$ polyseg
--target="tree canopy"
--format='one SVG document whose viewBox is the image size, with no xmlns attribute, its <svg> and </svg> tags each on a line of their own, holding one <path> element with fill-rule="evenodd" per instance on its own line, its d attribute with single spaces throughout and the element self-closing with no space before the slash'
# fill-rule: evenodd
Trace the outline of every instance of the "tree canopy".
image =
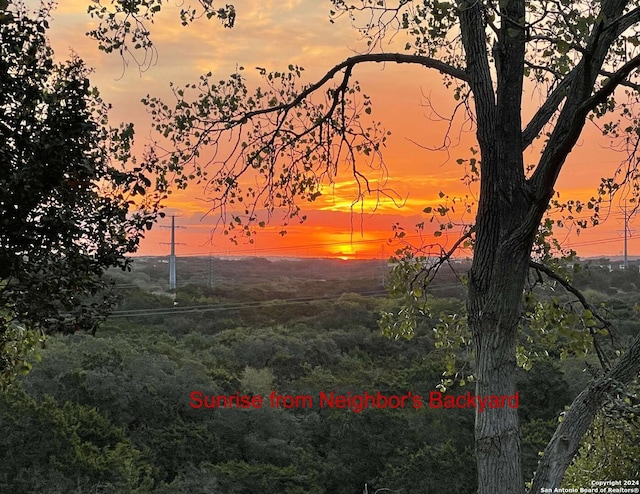
<svg viewBox="0 0 640 494">
<path fill-rule="evenodd" d="M 72 332 L 82 330 L 92 331 L 114 302 L 101 275 L 110 267 L 128 268 L 127 255 L 135 251 L 141 238 L 157 217 L 163 192 L 152 183 L 154 162 L 135 163 L 130 153 L 134 134 L 133 125 L 109 126 L 107 118 L 108 106 L 89 82 L 89 71 L 77 56 L 64 63 L 55 62 L 46 35 L 50 7 L 43 5 L 36 14 L 29 13 L 20 2 L 9 6 L 5 3 L 0 6 L 0 371 L 2 383 L 11 382 L 16 371 L 26 371 L 30 367 L 24 356 L 42 339 L 42 334 L 55 331 Z"/>
<path fill-rule="evenodd" d="M 475 360 L 476 395 L 512 395 L 515 391 L 516 348 L 523 329 L 523 294 L 530 269 L 560 281 L 571 291 L 568 281 L 540 263 L 552 258 L 547 235 L 555 221 L 574 221 L 580 229 L 590 224 L 574 214 L 583 210 L 592 210 L 591 225 L 600 222 L 600 205 L 622 191 L 635 201 L 638 190 L 638 87 L 640 8 L 637 1 L 621 0 L 581 1 L 560 0 L 440 1 L 332 0 L 331 20 L 347 15 L 367 43 L 364 51 L 332 67 L 316 82 L 304 83 L 303 68 L 295 65 L 273 72 L 258 67 L 264 83 L 258 88 L 249 85 L 241 67 L 225 81 L 206 73 L 197 83 L 173 88 L 175 100 L 169 104 L 155 97 L 146 99 L 161 140 L 173 147 L 160 161 L 182 174 L 183 181 L 195 175 L 209 184 L 214 208 L 228 212 L 227 232 L 239 228 L 243 236 L 264 221 L 258 213 L 284 208 L 289 218 L 300 216 L 300 199 L 313 200 L 345 166 L 360 186 L 360 194 L 385 192 L 371 190 L 366 171 L 386 165 L 382 152 L 388 135 L 379 122 L 371 119 L 373 105 L 355 77 L 356 68 L 365 63 L 410 64 L 425 67 L 424 78 L 440 77 L 457 103 L 452 118 L 460 111 L 472 122 L 477 140 L 475 155 L 459 157 L 470 168 L 470 180 L 478 182 L 479 192 L 475 222 L 462 231 L 462 240 L 444 250 L 440 261 L 448 260 L 465 239 L 473 245 L 474 256 L 468 279 L 467 319 Z M 605 367 L 603 377 L 594 381 L 575 401 L 546 450 L 531 491 L 558 487 L 587 427 L 612 390 L 612 381 L 629 382 L 640 371 L 640 335 L 619 360 Z M 476 415 L 476 429 L 479 493 L 512 493 L 525 491 L 519 460 L 519 431 L 517 411 L 504 409 Z M 598 191 L 590 201 L 571 200 L 561 204 L 554 190 L 558 176 L 589 120 L 598 125 L 616 148 L 626 153 L 616 174 L 593 186 Z M 525 87 L 534 89 L 540 101 L 528 122 L 524 117 L 522 101 Z M 451 227 L 448 206 L 425 212 L 443 220 L 443 228 Z M 388 53 L 385 41 L 394 36 L 405 42 L 403 51 Z M 538 145 L 536 163 L 526 164 L 523 153 Z M 551 207 L 561 212 L 562 219 L 544 218 Z M 243 185 L 249 175 L 257 185 Z M 234 144 L 228 148 L 220 144 L 227 139 Z"/>
</svg>

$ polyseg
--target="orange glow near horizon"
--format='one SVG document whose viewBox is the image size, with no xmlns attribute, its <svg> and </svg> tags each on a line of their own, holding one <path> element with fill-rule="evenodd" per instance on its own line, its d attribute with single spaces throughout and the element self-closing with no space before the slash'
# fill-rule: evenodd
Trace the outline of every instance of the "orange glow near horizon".
<svg viewBox="0 0 640 494">
<path fill-rule="evenodd" d="M 442 243 L 445 247 L 453 245 L 461 228 L 455 228 L 441 237 L 432 236 L 437 227 L 422 210 L 428 206 L 435 208 L 441 203 L 440 192 L 474 202 L 474 191 L 461 182 L 464 168 L 456 163 L 457 158 L 471 158 L 470 147 L 475 145 L 474 132 L 453 130 L 449 150 L 428 151 L 441 146 L 448 123 L 435 115 L 448 115 L 456 104 L 449 90 L 443 87 L 439 73 L 420 67 L 372 64 L 355 68 L 354 75 L 373 103 L 372 118 L 393 132 L 383 153 L 389 176 L 373 171 L 370 180 L 392 198 L 374 195 L 354 203 L 358 191 L 348 169 L 343 169 L 334 184 L 327 184 L 316 202 L 301 205 L 308 220 L 301 224 L 291 219 L 285 228 L 278 213 L 253 237 L 240 239 L 237 246 L 221 233 L 217 213 L 210 213 L 205 189 L 195 186 L 173 193 L 164 212 L 176 215 L 176 238 L 178 255 L 325 257 L 345 259 L 385 259 L 404 244 L 393 237 L 393 224 L 401 223 L 410 242 L 419 245 Z M 169 97 L 168 81 L 181 85 L 196 81 L 202 72 L 212 71 L 220 80 L 235 72 L 238 64 L 247 67 L 247 77 L 255 77 L 253 66 L 275 71 L 293 63 L 306 68 L 304 82 L 316 81 L 330 68 L 353 54 L 362 42 L 345 17 L 334 24 L 328 22 L 329 3 L 312 0 L 291 0 L 284 2 L 243 1 L 237 8 L 237 26 L 228 31 L 214 21 L 199 20 L 194 26 L 180 28 L 176 6 L 169 2 L 150 30 L 159 54 L 158 63 L 142 74 L 133 66 L 124 69 L 118 56 L 102 54 L 84 33 L 95 27 L 86 12 L 87 0 L 68 0 L 54 12 L 49 35 L 58 58 L 64 59 L 71 46 L 95 71 L 93 83 L 99 87 L 104 100 L 112 103 L 111 122 L 132 121 L 136 124 L 139 147 L 147 142 L 151 121 L 139 99 L 147 95 Z M 601 177 L 611 173 L 623 157 L 607 148 L 609 144 L 590 123 L 559 178 L 557 189 L 562 197 L 586 200 L 595 194 Z M 567 247 L 574 247 L 580 256 L 620 256 L 623 246 L 620 204 L 615 203 L 605 224 L 576 235 L 572 229 L 555 232 Z M 142 243 L 138 255 L 168 255 L 169 222 L 166 218 L 153 228 Z M 523 97 L 526 115 L 531 115 L 538 100 L 530 90 Z M 457 202 L 454 219 L 463 223 L 473 220 Z M 629 242 L 630 255 L 640 253 L 640 244 L 633 236 Z M 539 149 L 525 153 L 525 163 L 534 162 Z M 420 239 L 413 226 L 426 222 Z M 35 0 L 28 0 L 27 5 L 35 6 Z"/>
</svg>

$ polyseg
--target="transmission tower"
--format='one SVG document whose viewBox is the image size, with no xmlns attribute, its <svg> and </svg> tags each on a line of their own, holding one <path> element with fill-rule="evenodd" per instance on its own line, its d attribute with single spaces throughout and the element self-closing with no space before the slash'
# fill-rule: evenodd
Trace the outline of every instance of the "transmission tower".
<svg viewBox="0 0 640 494">
<path fill-rule="evenodd" d="M 162 226 L 165 228 L 171 228 L 170 254 L 169 263 L 169 290 L 176 290 L 176 264 L 175 245 L 186 245 L 183 243 L 175 243 L 175 228 L 186 228 L 184 227 L 175 227 L 175 215 L 171 215 L 171 227 Z M 162 242 L 162 244 L 167 244 L 166 242 Z"/>
<path fill-rule="evenodd" d="M 627 213 L 627 204 L 625 200 L 624 213 L 624 269 L 627 270 L 628 268 L 628 230 L 629 232 L 628 225 L 628 221 L 629 217 Z"/>
<path fill-rule="evenodd" d="M 628 259 L 628 238 L 631 234 L 631 230 L 629 228 L 629 221 L 635 212 L 635 208 L 630 212 L 628 212 L 626 199 L 623 208 L 621 208 L 624 216 L 624 256 L 623 267 L 625 270 L 629 268 Z"/>
<path fill-rule="evenodd" d="M 628 260 L 628 245 L 629 237 L 632 236 L 633 232 L 630 228 L 630 221 L 637 211 L 637 207 L 636 205 L 629 211 L 627 206 L 627 202 L 625 199 L 624 206 L 620 206 L 620 216 L 624 223 L 624 230 L 618 230 L 619 233 L 623 233 L 624 237 L 624 241 L 623 264 L 619 267 L 622 269 L 628 269 L 629 265 Z"/>
</svg>

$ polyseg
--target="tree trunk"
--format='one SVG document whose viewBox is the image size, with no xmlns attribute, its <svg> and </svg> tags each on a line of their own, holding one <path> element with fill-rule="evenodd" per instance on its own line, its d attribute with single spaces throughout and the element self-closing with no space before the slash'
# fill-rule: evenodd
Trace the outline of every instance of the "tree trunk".
<svg viewBox="0 0 640 494">
<path fill-rule="evenodd" d="M 487 408 L 482 412 L 476 411 L 475 440 L 478 472 L 479 494 L 519 493 L 522 489 L 522 475 L 520 467 L 520 446 L 517 409 L 506 407 L 493 409 Z M 486 318 L 473 327 L 477 358 L 477 377 L 476 394 L 483 397 L 492 395 L 510 396 L 515 393 L 514 373 L 515 339 L 515 332 L 509 329 L 508 325 Z"/>
<path fill-rule="evenodd" d="M 476 361 L 476 394 L 483 397 L 490 396 L 508 397 L 515 395 L 516 341 L 522 298 L 533 240 L 542 213 L 535 208 L 535 200 L 527 184 L 524 173 L 521 130 L 522 68 L 525 46 L 524 29 L 514 29 L 511 24 L 503 22 L 494 49 L 496 84 L 494 92 L 484 29 L 485 20 L 481 2 L 467 2 L 460 0 L 459 4 L 461 29 L 471 87 L 474 95 L 477 120 L 477 136 L 481 154 L 481 179 L 473 263 L 469 276 L 468 321 L 473 336 Z M 517 409 L 506 406 L 476 412 L 475 441 L 477 459 L 479 494 L 521 494 L 524 490 L 520 461 L 520 442 Z M 512 0 L 500 8 L 507 19 L 524 19 L 525 1 Z"/>
<path fill-rule="evenodd" d="M 476 253 L 470 275 L 470 289 L 468 303 L 469 324 L 473 335 L 476 355 L 476 394 L 483 397 L 490 396 L 506 397 L 515 395 L 516 339 L 522 293 L 528 267 L 529 253 L 525 245 L 515 249 L 495 247 L 482 242 L 482 235 L 478 232 L 480 242 L 476 244 Z M 479 494 L 517 494 L 523 492 L 524 486 L 520 464 L 520 445 L 517 409 L 506 406 L 498 408 L 485 408 L 483 412 L 476 411 L 475 440 L 478 472 Z M 491 223 L 500 224 L 507 214 L 487 216 Z"/>
</svg>

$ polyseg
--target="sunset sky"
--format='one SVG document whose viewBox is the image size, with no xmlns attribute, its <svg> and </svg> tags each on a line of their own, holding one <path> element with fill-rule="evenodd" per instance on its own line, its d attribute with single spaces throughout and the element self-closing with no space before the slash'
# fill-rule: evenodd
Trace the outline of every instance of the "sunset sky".
<svg viewBox="0 0 640 494">
<path fill-rule="evenodd" d="M 452 133 L 456 145 L 447 152 L 423 149 L 441 146 L 447 123 L 436 120 L 425 101 L 429 97 L 439 114 L 447 115 L 455 103 L 450 93 L 443 87 L 438 72 L 421 68 L 372 64 L 355 69 L 363 91 L 373 99 L 373 117 L 393 133 L 384 154 L 388 169 L 386 187 L 393 190 L 402 204 L 400 208 L 388 200 L 376 203 L 375 198 L 367 199 L 361 212 L 359 203 L 353 207 L 354 187 L 347 169 L 334 184 L 326 186 L 321 198 L 305 207 L 303 212 L 308 218 L 304 224 L 288 224 L 286 236 L 281 237 L 281 217 L 276 214 L 269 225 L 258 233 L 253 244 L 234 245 L 225 236 L 211 233 L 218 219 L 214 213 L 206 215 L 209 208 L 204 190 L 195 186 L 172 195 L 165 212 L 176 215 L 176 224 L 183 227 L 176 231 L 178 255 L 233 255 L 345 257 L 365 259 L 387 257 L 402 244 L 387 241 L 393 236 L 392 225 L 400 221 L 410 240 L 420 243 L 412 228 L 415 224 L 429 218 L 421 212 L 425 207 L 438 205 L 440 190 L 451 196 L 474 195 L 461 181 L 463 169 L 455 160 L 470 157 L 469 149 L 475 141 L 472 133 Z M 125 69 L 118 55 L 104 55 L 84 33 L 96 26 L 85 11 L 90 0 L 63 0 L 54 13 L 49 34 L 58 59 L 63 59 L 73 48 L 95 72 L 91 80 L 100 90 L 104 99 L 112 104 L 111 122 L 132 121 L 136 126 L 138 145 L 142 147 L 149 139 L 150 118 L 140 101 L 146 95 L 169 97 L 169 80 L 178 85 L 195 82 L 202 73 L 212 71 L 216 79 L 224 79 L 241 65 L 260 83 L 255 66 L 277 71 L 295 63 L 305 68 L 305 82 L 313 82 L 333 66 L 362 49 L 363 45 L 345 17 L 331 25 L 329 17 L 330 2 L 315 0 L 240 0 L 236 2 L 237 20 L 234 29 L 225 29 L 216 21 L 199 21 L 188 27 L 180 27 L 176 2 L 168 2 L 150 30 L 158 51 L 158 62 L 142 74 L 133 63 Z M 588 198 L 595 194 L 600 177 L 610 174 L 624 157 L 607 148 L 609 143 L 593 126 L 589 126 L 562 172 L 557 189 L 563 198 Z M 615 203 L 605 224 L 576 236 L 572 231 L 558 232 L 558 237 L 582 256 L 621 255 L 623 248 L 621 205 Z M 145 255 L 166 255 L 169 251 L 169 230 L 158 227 L 171 225 L 166 218 L 148 234 L 139 253 Z M 523 96 L 526 118 L 533 112 L 540 99 L 532 91 Z M 640 249 L 640 242 L 631 236 L 628 253 L 634 257 Z M 427 223 L 424 243 L 434 243 L 433 225 Z M 458 239 L 455 230 L 439 239 L 446 246 Z M 385 51 L 398 51 L 402 46 L 387 46 Z M 532 153 L 527 157 L 533 163 L 536 156 Z M 27 5 L 37 5 L 36 0 L 28 0 Z"/>
</svg>

